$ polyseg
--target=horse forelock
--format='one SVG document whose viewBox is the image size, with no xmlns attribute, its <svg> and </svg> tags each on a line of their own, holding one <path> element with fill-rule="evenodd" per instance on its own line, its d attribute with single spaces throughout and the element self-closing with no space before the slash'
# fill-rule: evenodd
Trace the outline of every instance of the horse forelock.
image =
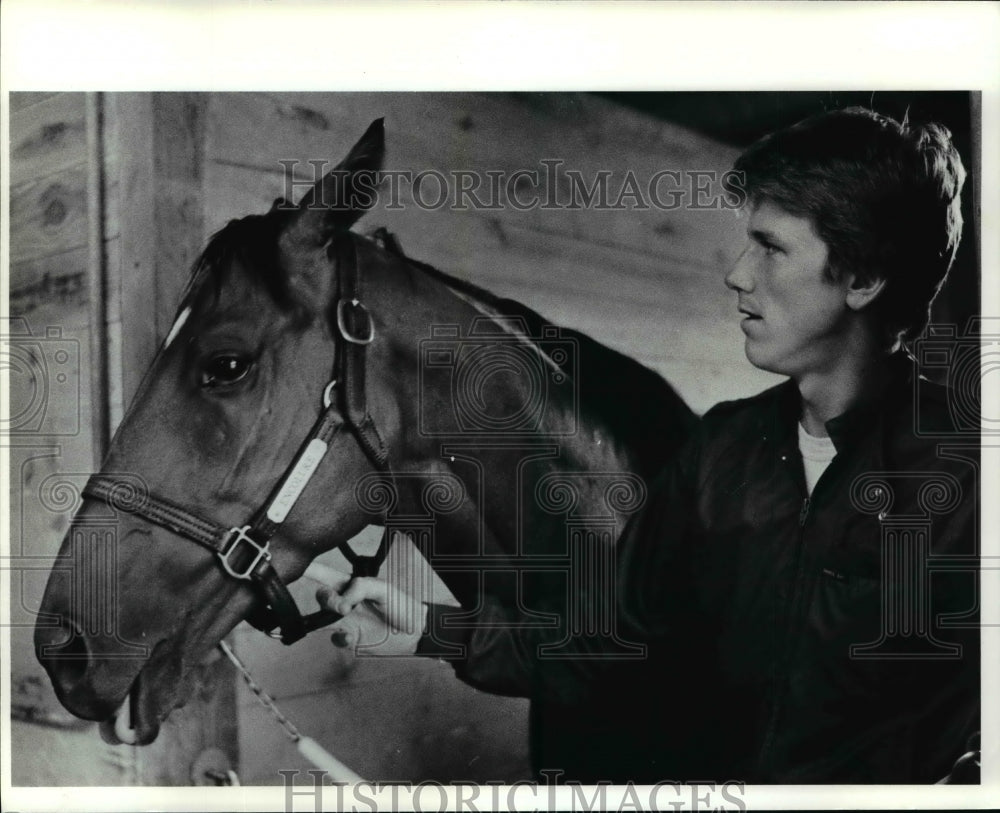
<svg viewBox="0 0 1000 813">
<path fill-rule="evenodd" d="M 234 273 L 241 273 L 249 284 L 265 293 L 281 311 L 297 313 L 302 309 L 294 297 L 289 278 L 281 266 L 279 243 L 280 234 L 287 224 L 287 213 L 281 210 L 274 210 L 262 215 L 251 215 L 231 221 L 211 236 L 205 248 L 194 264 L 178 310 L 179 314 L 189 307 L 196 312 L 209 311 L 219 305 L 224 286 Z"/>
</svg>

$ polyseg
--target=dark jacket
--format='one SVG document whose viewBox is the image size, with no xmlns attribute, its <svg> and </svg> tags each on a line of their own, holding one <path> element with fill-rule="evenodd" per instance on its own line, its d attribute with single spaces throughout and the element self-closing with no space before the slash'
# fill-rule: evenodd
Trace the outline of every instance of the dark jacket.
<svg viewBox="0 0 1000 813">
<path fill-rule="evenodd" d="M 579 751 L 583 762 L 536 766 L 566 771 L 566 778 L 656 781 L 664 779 L 797 783 L 933 782 L 945 776 L 979 722 L 979 662 L 977 543 L 979 436 L 954 430 L 945 389 L 914 379 L 909 361 L 897 359 L 883 395 L 827 423 L 837 454 L 808 499 L 797 439 L 800 398 L 791 381 L 746 400 L 720 404 L 705 415 L 699 434 L 651 486 L 646 509 L 633 517 L 618 545 L 616 623 L 624 654 L 635 641 L 646 645 L 645 659 L 616 660 L 607 639 L 573 638 L 574 658 L 538 657 L 539 645 L 563 638 L 564 629 L 512 628 L 516 613 L 496 605 L 486 606 L 474 629 L 449 626 L 443 608 L 434 610 L 422 651 L 432 652 L 435 642 L 462 642 L 468 649 L 454 667 L 463 680 L 490 691 L 537 697 L 578 707 L 581 702 L 621 705 L 618 730 L 595 731 L 591 743 L 560 743 L 552 730 L 554 760 Z"/>
</svg>

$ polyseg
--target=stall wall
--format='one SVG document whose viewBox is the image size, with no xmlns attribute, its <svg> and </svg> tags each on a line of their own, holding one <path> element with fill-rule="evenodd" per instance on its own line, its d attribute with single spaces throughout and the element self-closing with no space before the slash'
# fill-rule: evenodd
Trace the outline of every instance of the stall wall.
<svg viewBox="0 0 1000 813">
<path fill-rule="evenodd" d="M 9 448 L 11 578 L 12 782 L 23 785 L 206 784 L 198 759 L 210 751 L 215 763 L 237 761 L 234 675 L 224 663 L 209 664 L 202 672 L 188 707 L 172 716 L 155 744 L 143 749 L 103 744 L 94 725 L 70 717 L 58 704 L 45 673 L 35 659 L 32 636 L 45 583 L 87 477 L 99 467 L 107 443 L 159 342 L 158 319 L 168 319 L 176 303 L 176 294 L 202 239 L 200 221 L 191 222 L 191 213 L 200 212 L 201 162 L 177 129 L 199 97 L 142 94 L 10 93 L 10 257 L 9 310 L 4 319 L 0 349 L 10 373 L 10 416 L 0 444 Z M 109 612 L 118 612 L 109 585 Z"/>
</svg>

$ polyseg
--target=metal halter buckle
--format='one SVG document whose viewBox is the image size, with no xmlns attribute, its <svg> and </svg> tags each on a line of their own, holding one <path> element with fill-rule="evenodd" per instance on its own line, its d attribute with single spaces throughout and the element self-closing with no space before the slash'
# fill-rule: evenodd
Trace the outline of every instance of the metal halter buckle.
<svg viewBox="0 0 1000 813">
<path fill-rule="evenodd" d="M 249 535 L 251 525 L 246 525 L 240 528 L 230 528 L 231 539 L 224 550 L 217 552 L 223 567 L 229 575 L 236 579 L 243 580 L 250 580 L 253 572 L 262 559 L 270 562 L 269 541 L 261 545 Z M 238 547 L 241 542 L 246 542 L 257 551 L 253 559 L 242 572 L 235 571 L 229 561 L 229 558 Z"/>
<path fill-rule="evenodd" d="M 350 343 L 361 345 L 367 345 L 373 341 L 375 334 L 374 325 L 367 307 L 357 299 L 339 299 L 337 306 L 337 322 L 338 328 L 343 338 Z M 348 330 L 345 317 L 346 310 L 348 306 L 364 314 L 367 325 L 367 336 L 356 336 Z"/>
</svg>

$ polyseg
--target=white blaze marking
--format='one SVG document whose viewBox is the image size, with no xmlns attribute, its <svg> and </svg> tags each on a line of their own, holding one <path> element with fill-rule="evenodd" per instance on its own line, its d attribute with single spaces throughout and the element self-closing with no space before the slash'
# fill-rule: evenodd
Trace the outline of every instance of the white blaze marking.
<svg viewBox="0 0 1000 813">
<path fill-rule="evenodd" d="M 179 314 L 175 322 L 171 328 L 167 336 L 164 344 L 164 348 L 168 347 L 176 337 L 186 322 L 191 312 L 191 308 L 187 307 Z"/>
<path fill-rule="evenodd" d="M 308 444 L 284 482 L 278 494 L 267 509 L 267 517 L 273 522 L 282 523 L 308 483 L 325 454 L 328 448 L 325 442 L 317 438 Z"/>
</svg>

